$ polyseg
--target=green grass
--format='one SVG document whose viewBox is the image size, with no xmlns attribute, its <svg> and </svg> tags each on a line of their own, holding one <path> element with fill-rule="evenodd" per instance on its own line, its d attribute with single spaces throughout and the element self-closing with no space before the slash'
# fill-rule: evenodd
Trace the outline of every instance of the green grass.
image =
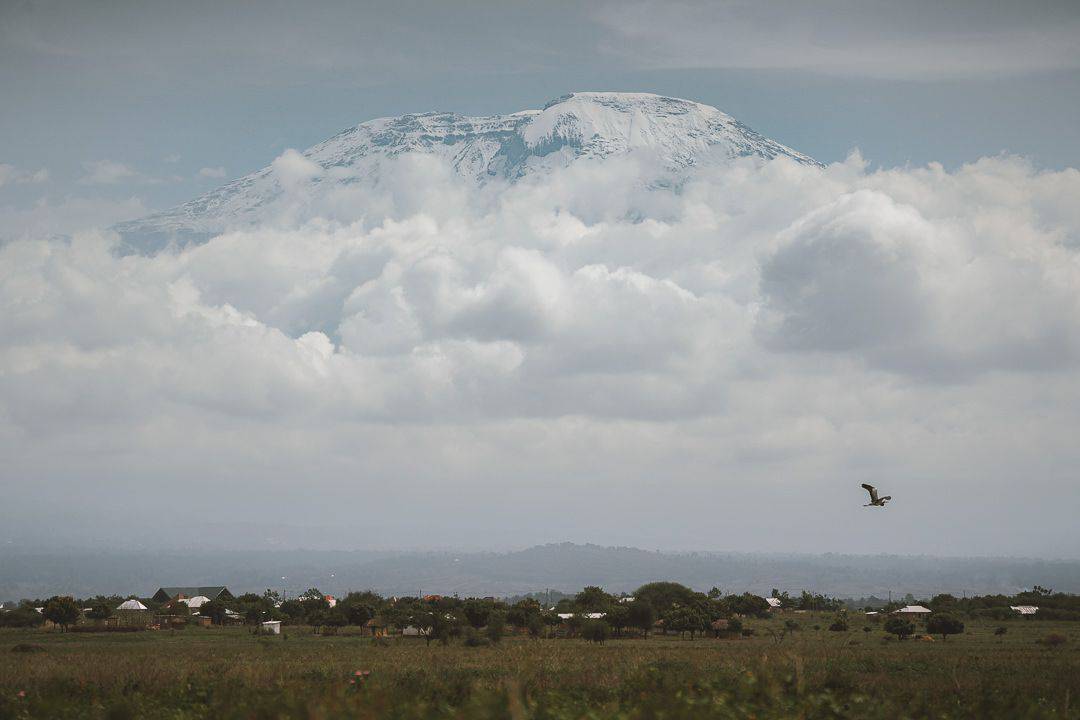
<svg viewBox="0 0 1080 720">
<path fill-rule="evenodd" d="M 383 647 L 356 636 L 313 636 L 309 628 L 286 628 L 284 637 L 255 637 L 244 629 L 202 629 L 124 634 L 65 634 L 36 630 L 0 631 L 0 719 L 32 717 L 77 718 L 472 718 L 923 718 L 1080 718 L 1080 624 L 1039 622 L 968 622 L 968 631 L 945 641 L 887 640 L 879 625 L 866 634 L 857 615 L 849 632 L 829 632 L 827 616 L 783 615 L 803 626 L 778 644 L 767 631 L 781 628 L 782 620 L 746 622 L 757 632 L 753 638 L 684 640 L 673 636 L 609 641 L 601 647 L 576 640 L 540 640 L 512 637 L 493 647 L 426 646 L 423 640 L 396 638 Z M 1053 631 L 1069 639 L 1056 649 L 1035 642 Z M 42 652 L 11 652 L 20 642 L 41 645 Z M 365 684 L 350 684 L 357 670 L 372 671 Z M 993 629 L 1004 623 L 1008 634 L 995 637 Z"/>
</svg>

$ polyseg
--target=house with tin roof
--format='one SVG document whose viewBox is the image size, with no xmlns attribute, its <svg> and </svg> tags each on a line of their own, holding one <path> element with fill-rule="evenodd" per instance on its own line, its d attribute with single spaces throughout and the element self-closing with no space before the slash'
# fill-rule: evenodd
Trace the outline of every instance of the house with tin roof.
<svg viewBox="0 0 1080 720">
<path fill-rule="evenodd" d="M 176 599 L 206 598 L 206 601 L 215 600 L 225 601 L 235 599 L 225 586 L 177 586 L 175 587 L 160 587 L 152 597 L 155 602 L 164 603 Z"/>
</svg>

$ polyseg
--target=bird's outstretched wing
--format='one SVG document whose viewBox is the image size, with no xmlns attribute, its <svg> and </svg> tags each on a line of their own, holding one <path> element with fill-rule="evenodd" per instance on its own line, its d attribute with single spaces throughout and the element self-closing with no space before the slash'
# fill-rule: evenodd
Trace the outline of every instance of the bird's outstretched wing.
<svg viewBox="0 0 1080 720">
<path fill-rule="evenodd" d="M 876 489 L 871 485 L 864 483 L 860 486 L 868 491 L 872 502 L 877 502 L 878 498 Z"/>
</svg>

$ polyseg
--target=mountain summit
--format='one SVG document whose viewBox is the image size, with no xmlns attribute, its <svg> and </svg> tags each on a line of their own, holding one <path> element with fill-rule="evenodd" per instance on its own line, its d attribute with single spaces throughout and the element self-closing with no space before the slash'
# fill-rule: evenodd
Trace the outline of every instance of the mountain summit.
<svg viewBox="0 0 1080 720">
<path fill-rule="evenodd" d="M 575 92 L 551 101 L 541 109 L 478 118 L 442 111 L 370 120 L 344 131 L 294 157 L 300 179 L 314 184 L 376 182 L 385 164 L 408 153 L 439 157 L 461 177 L 480 183 L 497 178 L 508 182 L 585 159 L 600 159 L 637 152 L 657 159 L 666 172 L 677 173 L 694 166 L 729 162 L 742 156 L 768 160 L 782 156 L 803 164 L 818 164 L 811 158 L 759 134 L 718 109 L 692 101 L 644 93 Z M 146 252 L 171 244 L 197 242 L 229 228 L 247 226 L 260 220 L 288 182 L 277 162 L 170 210 L 115 226 L 131 248 Z"/>
</svg>

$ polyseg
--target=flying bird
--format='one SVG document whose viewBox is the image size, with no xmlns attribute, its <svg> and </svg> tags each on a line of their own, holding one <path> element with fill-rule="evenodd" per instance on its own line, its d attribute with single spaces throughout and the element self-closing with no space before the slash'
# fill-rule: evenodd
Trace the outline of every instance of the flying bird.
<svg viewBox="0 0 1080 720">
<path fill-rule="evenodd" d="M 876 506 L 884 507 L 887 502 L 891 500 L 891 496 L 885 496 L 879 497 L 878 492 L 874 486 L 864 483 L 860 486 L 867 490 L 870 496 L 870 502 L 863 507 Z"/>
</svg>

